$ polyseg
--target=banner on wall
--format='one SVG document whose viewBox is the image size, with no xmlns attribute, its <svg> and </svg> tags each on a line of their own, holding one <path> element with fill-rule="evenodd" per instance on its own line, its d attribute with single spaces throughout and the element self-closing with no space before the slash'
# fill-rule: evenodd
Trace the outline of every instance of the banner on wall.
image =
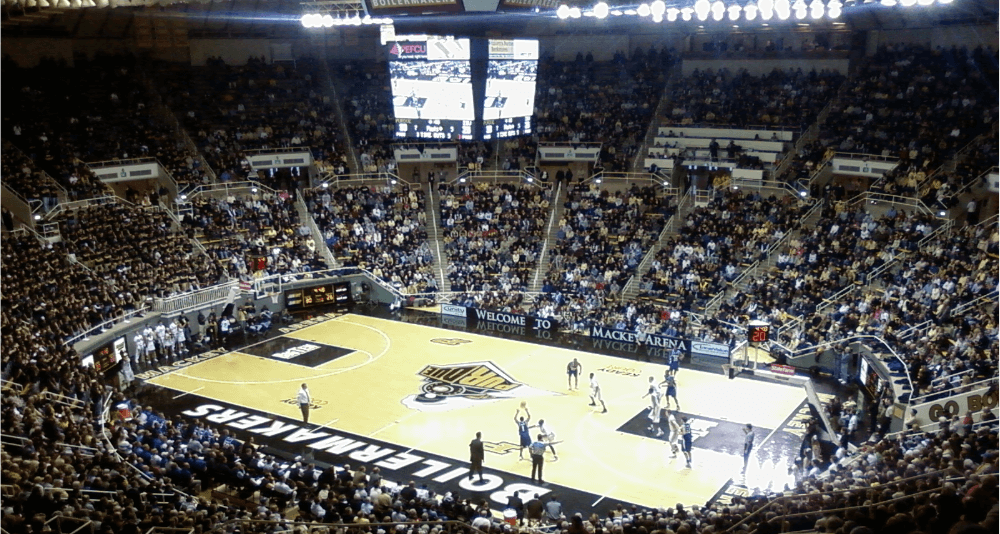
<svg viewBox="0 0 1000 534">
<path fill-rule="evenodd" d="M 464 11 L 464 6 L 462 0 L 365 0 L 366 13 L 374 17 L 396 14 L 410 14 L 451 13 Z"/>
<path fill-rule="evenodd" d="M 482 309 L 450 304 L 441 304 L 441 311 L 442 319 L 449 318 L 449 325 L 455 322 L 451 318 L 465 318 L 468 325 L 472 328 L 505 334 L 528 336 L 550 339 L 554 333 L 558 331 L 560 325 L 557 319 L 551 318 L 541 318 L 506 312 Z"/>
<path fill-rule="evenodd" d="M 698 355 L 724 359 L 728 360 L 729 356 L 729 347 L 727 344 L 699 341 L 690 341 L 690 352 L 694 355 Z"/>
<path fill-rule="evenodd" d="M 590 336 L 594 338 L 617 342 L 634 344 L 638 346 L 643 346 L 661 349 L 668 351 L 678 350 L 685 356 L 690 355 L 690 347 L 688 341 L 683 339 L 659 334 L 641 333 L 633 332 L 595 325 L 591 329 Z"/>
</svg>

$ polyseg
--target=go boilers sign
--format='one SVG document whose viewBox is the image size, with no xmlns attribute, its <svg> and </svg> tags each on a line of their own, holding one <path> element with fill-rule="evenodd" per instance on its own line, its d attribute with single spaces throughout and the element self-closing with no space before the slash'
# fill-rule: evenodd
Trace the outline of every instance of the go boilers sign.
<svg viewBox="0 0 1000 534">
<path fill-rule="evenodd" d="M 993 409 L 998 405 L 998 393 L 996 389 L 983 388 L 963 395 L 953 397 L 943 402 L 934 402 L 928 403 L 918 408 L 918 413 L 926 410 L 928 420 L 933 423 L 943 416 L 949 418 L 956 415 L 962 416 L 968 411 L 975 413 L 987 407 Z"/>
</svg>

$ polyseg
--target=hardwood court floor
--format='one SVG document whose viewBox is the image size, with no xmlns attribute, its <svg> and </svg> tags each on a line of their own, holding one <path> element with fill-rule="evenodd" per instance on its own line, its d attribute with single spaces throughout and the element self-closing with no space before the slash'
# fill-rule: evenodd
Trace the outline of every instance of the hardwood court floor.
<svg viewBox="0 0 1000 534">
<path fill-rule="evenodd" d="M 805 397 L 802 388 L 714 374 L 682 368 L 677 377 L 681 412 L 694 417 L 696 437 L 692 469 L 686 469 L 682 454 L 672 460 L 668 444 L 645 433 L 646 393 L 649 376 L 661 381 L 666 366 L 590 353 L 357 315 L 347 315 L 151 379 L 152 384 L 291 419 L 302 419 L 293 400 L 301 383 L 307 382 L 317 408 L 311 412 L 310 425 L 335 429 L 466 462 L 469 442 L 478 430 L 487 444 L 486 468 L 525 477 L 530 475 L 530 461 L 518 461 L 516 424 L 512 420 L 521 401 L 527 401 L 534 425 L 542 418 L 557 434 L 558 461 L 547 453 L 545 480 L 605 497 L 648 506 L 702 503 L 716 495 L 742 469 L 742 433 L 712 434 L 721 422 L 735 429 L 750 421 L 758 428 L 758 448 L 799 410 Z M 746 478 L 761 487 L 787 483 L 787 457 L 753 461 Z M 588 405 L 588 373 L 596 372 L 609 412 L 601 413 Z M 584 368 L 578 390 L 567 390 L 566 363 L 577 357 Z M 722 442 L 698 438 L 724 435 Z"/>
</svg>

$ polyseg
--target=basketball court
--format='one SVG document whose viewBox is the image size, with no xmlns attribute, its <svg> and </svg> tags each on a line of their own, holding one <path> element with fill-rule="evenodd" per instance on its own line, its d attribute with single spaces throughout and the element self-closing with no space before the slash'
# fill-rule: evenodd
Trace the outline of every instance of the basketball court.
<svg viewBox="0 0 1000 534">
<path fill-rule="evenodd" d="M 565 505 L 596 507 L 619 502 L 654 507 L 710 501 L 732 483 L 777 490 L 790 481 L 787 467 L 798 451 L 799 428 L 808 409 L 803 388 L 682 368 L 677 376 L 680 412 L 691 418 L 694 431 L 693 468 L 686 468 L 683 454 L 673 458 L 667 441 L 648 430 L 647 378 L 663 379 L 665 365 L 348 313 L 235 351 L 216 355 L 147 379 L 152 384 L 174 391 L 164 410 L 204 419 L 212 426 L 296 454 L 326 455 L 330 463 L 380 466 L 386 479 L 402 482 L 413 479 L 443 493 L 457 486 L 465 494 L 480 494 L 505 503 L 501 491 L 557 492 Z M 526 401 L 533 426 L 542 418 L 556 434 L 558 459 L 547 452 L 543 486 L 530 483 L 531 461 L 519 459 L 518 437 L 514 414 Z M 469 441 L 480 431 L 486 444 L 486 482 L 468 482 Z M 746 475 L 741 477 L 744 423 L 755 426 L 756 447 Z M 308 384 L 313 400 L 309 423 L 304 424 L 295 397 L 301 383 Z M 589 406 L 589 373 L 596 373 L 609 411 Z M 583 366 L 578 389 L 568 390 L 566 366 L 575 357 Z"/>
</svg>

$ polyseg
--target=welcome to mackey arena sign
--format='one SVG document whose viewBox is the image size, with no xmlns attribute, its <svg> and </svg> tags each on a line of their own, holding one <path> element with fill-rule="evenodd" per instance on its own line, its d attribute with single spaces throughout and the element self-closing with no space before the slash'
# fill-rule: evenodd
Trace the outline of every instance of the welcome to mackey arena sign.
<svg viewBox="0 0 1000 534">
<path fill-rule="evenodd" d="M 530 481 L 527 463 L 524 476 L 485 469 L 482 482 L 468 480 L 469 462 L 421 452 L 411 448 L 315 425 L 310 425 L 265 413 L 229 405 L 192 394 L 171 401 L 163 410 L 168 418 L 178 415 L 200 420 L 220 430 L 226 428 L 241 441 L 253 437 L 255 442 L 286 453 L 287 457 L 310 454 L 317 462 L 333 465 L 350 464 L 354 469 L 363 464 L 369 472 L 377 465 L 387 481 L 404 484 L 411 480 L 440 494 L 447 492 L 480 498 L 488 498 L 499 504 L 506 504 L 508 495 L 519 491 L 523 500 L 528 501 L 536 494 L 542 497 L 555 491 L 567 509 L 580 510 L 588 509 L 601 496 L 550 483 L 540 487 Z M 610 509 L 619 502 L 608 498 L 606 503 Z M 453 436 L 454 439 L 472 439 L 466 436 Z M 504 436 L 485 436 L 494 439 L 500 439 Z M 337 409 L 352 409 L 345 406 Z"/>
<path fill-rule="evenodd" d="M 639 333 L 594 325 L 591 329 L 590 336 L 595 339 L 627 344 L 637 347 L 645 347 L 656 350 L 658 356 L 665 357 L 668 352 L 675 350 L 680 351 L 682 355 L 687 356 L 690 350 L 689 344 L 686 340 L 679 338 L 657 334 Z"/>
<path fill-rule="evenodd" d="M 487 310 L 459 305 L 441 304 L 441 317 L 452 317 L 463 318 L 462 324 L 456 326 L 466 327 L 471 326 L 476 329 L 497 332 L 503 334 L 514 334 L 524 336 L 531 336 L 546 339 L 551 339 L 553 333 L 557 331 L 560 325 L 557 319 L 549 318 L 542 318 L 499 311 Z"/>
</svg>

